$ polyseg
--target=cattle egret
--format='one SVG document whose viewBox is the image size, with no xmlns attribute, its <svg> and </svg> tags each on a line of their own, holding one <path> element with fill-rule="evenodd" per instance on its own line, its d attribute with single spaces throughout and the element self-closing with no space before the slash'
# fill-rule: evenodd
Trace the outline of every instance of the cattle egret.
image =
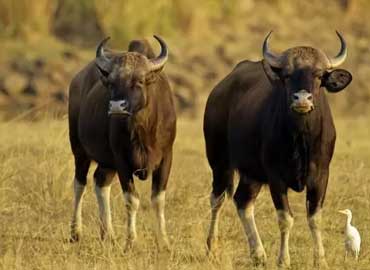
<svg viewBox="0 0 370 270">
<path fill-rule="evenodd" d="M 352 253 L 355 257 L 357 261 L 358 260 L 359 252 L 360 252 L 361 238 L 359 232 L 351 223 L 352 218 L 352 214 L 351 210 L 347 209 L 343 210 L 341 210 L 338 212 L 347 215 L 347 218 L 345 230 L 345 249 L 346 249 L 345 253 L 345 257 L 346 259 L 348 253 Z"/>
</svg>

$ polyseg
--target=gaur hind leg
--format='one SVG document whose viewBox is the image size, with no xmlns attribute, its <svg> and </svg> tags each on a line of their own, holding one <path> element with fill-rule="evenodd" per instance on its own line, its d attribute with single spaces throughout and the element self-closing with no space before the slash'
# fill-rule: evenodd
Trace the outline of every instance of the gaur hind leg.
<svg viewBox="0 0 370 270">
<path fill-rule="evenodd" d="M 233 181 L 233 170 L 229 168 L 226 168 L 222 166 L 216 167 L 214 166 L 212 169 L 213 173 L 213 177 L 212 190 L 210 198 L 211 210 L 211 220 L 207 239 L 207 243 L 208 251 L 210 252 L 216 248 L 218 240 L 218 225 L 220 212 L 223 204 L 225 200 L 226 193 L 232 193 Z"/>
<path fill-rule="evenodd" d="M 71 224 L 71 236 L 70 241 L 75 242 L 80 240 L 82 231 L 82 206 L 83 196 L 85 189 L 87 179 L 86 179 L 90 164 L 90 160 L 87 156 L 84 150 L 80 147 L 74 147 L 73 151 L 75 162 L 75 166 L 74 189 L 74 195 L 73 212 Z"/>
<path fill-rule="evenodd" d="M 311 232 L 314 244 L 314 267 L 328 268 L 328 266 L 325 257 L 325 252 L 324 247 L 322 242 L 321 229 L 321 211 L 323 204 L 325 196 L 327 186 L 328 178 L 328 172 L 324 172 L 318 180 L 312 185 L 307 185 L 307 197 L 306 201 L 307 213 L 308 224 Z"/>
<path fill-rule="evenodd" d="M 115 174 L 115 170 L 108 169 L 98 166 L 94 174 L 95 186 L 95 191 L 99 208 L 100 226 L 101 238 L 102 240 L 107 239 L 112 240 L 114 239 L 114 235 L 111 216 L 110 201 L 111 184 L 113 180 Z"/>
<path fill-rule="evenodd" d="M 163 245 L 165 249 L 169 249 L 169 243 L 166 229 L 165 210 L 165 199 L 166 189 L 171 167 L 172 161 L 172 149 L 163 159 L 158 169 L 153 172 L 152 183 L 152 190 L 151 199 L 153 208 L 157 218 L 157 244 L 160 249 Z"/>
<path fill-rule="evenodd" d="M 280 249 L 277 263 L 279 267 L 290 267 L 289 241 L 290 231 L 293 225 L 294 221 L 289 205 L 287 193 L 287 186 L 283 182 L 278 179 L 271 180 L 269 185 L 271 194 L 275 208 L 276 208 L 278 221 L 281 237 Z"/>
<path fill-rule="evenodd" d="M 266 254 L 259 235 L 256 225 L 254 217 L 254 209 L 255 201 L 260 191 L 262 184 L 251 179 L 242 174 L 241 173 L 240 181 L 234 196 L 234 201 L 237 208 L 238 214 L 241 222 L 245 231 L 249 244 L 251 257 L 255 265 L 264 265 L 266 262 Z"/>
</svg>

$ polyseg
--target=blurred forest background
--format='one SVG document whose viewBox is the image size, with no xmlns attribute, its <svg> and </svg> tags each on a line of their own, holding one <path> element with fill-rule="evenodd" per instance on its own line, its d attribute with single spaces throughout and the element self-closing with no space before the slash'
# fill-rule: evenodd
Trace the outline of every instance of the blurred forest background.
<svg viewBox="0 0 370 270">
<path fill-rule="evenodd" d="M 244 59 L 257 60 L 261 58 L 261 48 L 264 37 L 271 30 L 275 31 L 270 45 L 276 50 L 283 50 L 296 45 L 308 45 L 321 48 L 331 56 L 338 52 L 340 44 L 335 33 L 336 28 L 343 34 L 348 44 L 349 56 L 344 66 L 352 72 L 354 81 L 344 94 L 330 95 L 335 110 L 342 115 L 367 113 L 370 99 L 370 92 L 367 81 L 370 74 L 370 23 L 367 19 L 370 9 L 370 2 L 366 0 L 312 0 L 308 1 L 290 0 L 154 0 L 117 0 L 113 1 L 103 0 L 0 0 L 0 104 L 1 118 L 28 117 L 33 119 L 46 111 L 59 115 L 65 115 L 69 82 L 74 74 L 94 57 L 96 43 L 106 36 L 112 36 L 109 46 L 116 49 L 126 50 L 129 40 L 145 37 L 159 50 L 151 35 L 160 34 L 166 41 L 170 49 L 171 57 L 166 69 L 172 83 L 179 112 L 195 117 L 203 110 L 202 105 L 205 98 L 214 85 L 229 72 L 236 63 Z"/>
</svg>

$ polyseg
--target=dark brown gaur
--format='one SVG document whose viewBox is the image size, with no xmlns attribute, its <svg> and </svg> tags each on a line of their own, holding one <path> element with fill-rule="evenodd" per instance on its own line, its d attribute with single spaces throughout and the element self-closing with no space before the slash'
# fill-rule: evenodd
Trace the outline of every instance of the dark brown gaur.
<svg viewBox="0 0 370 270">
<path fill-rule="evenodd" d="M 329 174 L 329 165 L 333 155 L 336 136 L 334 124 L 325 91 L 334 93 L 343 90 L 352 80 L 351 73 L 342 69 L 334 69 L 345 61 L 347 53 L 346 43 L 342 36 L 337 32 L 341 45 L 340 51 L 336 57 L 330 58 L 319 49 L 308 47 L 295 47 L 278 54 L 269 49 L 270 32 L 263 43 L 263 60 L 257 62 L 241 61 L 212 91 L 207 102 L 204 118 L 204 132 L 207 156 L 213 175 L 213 188 L 211 196 L 212 217 L 207 242 L 210 252 L 217 242 L 219 213 L 226 193 L 233 194 L 233 175 L 236 170 L 240 174 L 240 180 L 233 198 L 249 242 L 251 256 L 256 264 L 265 264 L 266 254 L 254 220 L 254 204 L 262 185 L 268 185 L 277 213 L 281 237 L 281 243 L 278 264 L 282 266 L 290 266 L 289 243 L 289 234 L 293 224 L 293 216 L 288 203 L 288 188 L 301 193 L 306 187 L 307 195 L 307 218 L 314 242 L 314 265 L 326 265 L 324 248 L 322 243 L 320 227 L 321 211 L 325 197 Z"/>
<path fill-rule="evenodd" d="M 128 52 L 113 52 L 105 50 L 105 45 L 109 38 L 104 39 L 97 47 L 95 60 L 82 69 L 73 79 L 70 86 L 69 101 L 69 132 L 72 151 L 75 159 L 75 172 L 74 187 L 75 195 L 73 216 L 71 226 L 71 240 L 76 241 L 80 240 L 82 227 L 81 214 L 82 196 L 85 190 L 86 178 L 91 161 L 96 161 L 98 165 L 94 173 L 95 185 L 95 190 L 99 207 L 101 226 L 101 239 L 114 239 L 110 208 L 110 190 L 113 177 L 117 173 L 123 192 L 128 215 L 127 230 L 127 248 L 131 247 L 136 237 L 136 215 L 139 205 L 139 198 L 134 185 L 134 175 L 142 181 L 152 175 L 152 203 L 158 219 L 158 239 L 160 244 L 168 245 L 164 214 L 165 200 L 165 193 L 172 161 L 172 148 L 176 132 L 176 118 L 172 94 L 166 75 L 162 71 L 168 57 L 167 45 L 160 37 L 154 36 L 160 44 L 161 50 L 159 56 L 155 57 L 152 49 L 146 40 L 135 40 L 130 43 Z"/>
</svg>

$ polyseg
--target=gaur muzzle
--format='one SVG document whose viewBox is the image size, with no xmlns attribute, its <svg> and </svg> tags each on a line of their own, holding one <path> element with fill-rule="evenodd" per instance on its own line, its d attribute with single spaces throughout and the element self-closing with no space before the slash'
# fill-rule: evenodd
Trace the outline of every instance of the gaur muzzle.
<svg viewBox="0 0 370 270">
<path fill-rule="evenodd" d="M 302 89 L 292 95 L 292 101 L 290 107 L 292 110 L 296 112 L 301 114 L 305 114 L 311 112 L 313 109 L 314 111 L 313 97 L 311 93 L 304 89 Z"/>
<path fill-rule="evenodd" d="M 129 115 L 133 114 L 129 112 L 128 109 L 128 105 L 129 105 L 127 100 L 121 100 L 113 101 L 115 100 L 110 100 L 109 103 L 108 115 L 118 114 L 131 116 Z"/>
</svg>

